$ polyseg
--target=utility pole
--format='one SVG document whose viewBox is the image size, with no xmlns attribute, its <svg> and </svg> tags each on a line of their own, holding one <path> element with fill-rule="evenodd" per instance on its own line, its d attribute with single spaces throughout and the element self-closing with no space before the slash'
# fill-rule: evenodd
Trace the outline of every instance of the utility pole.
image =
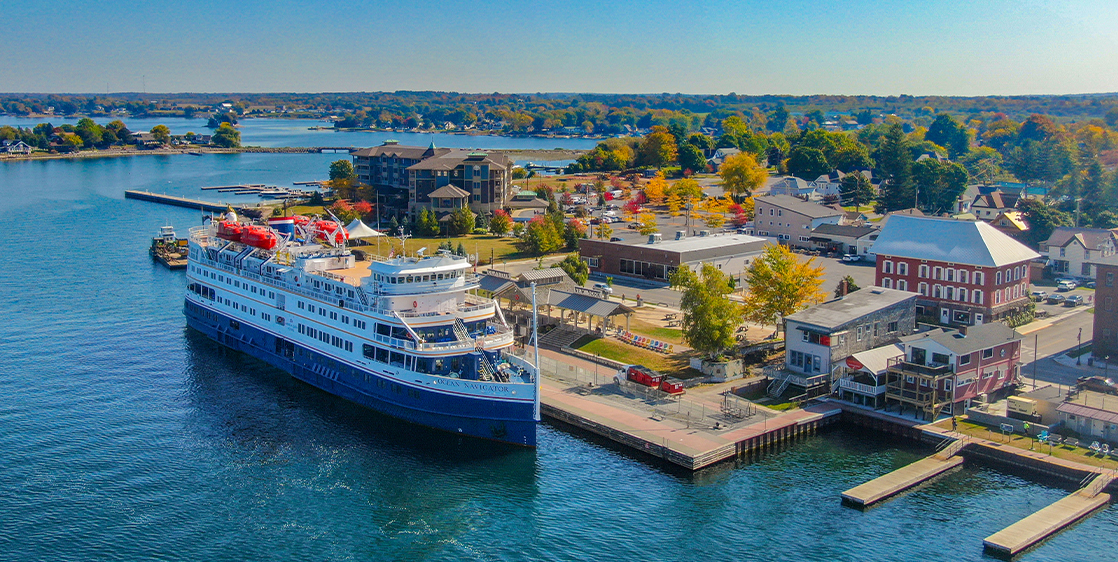
<svg viewBox="0 0 1118 562">
<path fill-rule="evenodd" d="M 1037 367 L 1037 360 L 1038 346 L 1039 334 L 1034 334 L 1034 351 L 1033 374 L 1033 380 L 1032 387 L 1035 391 L 1036 387 Z"/>
</svg>

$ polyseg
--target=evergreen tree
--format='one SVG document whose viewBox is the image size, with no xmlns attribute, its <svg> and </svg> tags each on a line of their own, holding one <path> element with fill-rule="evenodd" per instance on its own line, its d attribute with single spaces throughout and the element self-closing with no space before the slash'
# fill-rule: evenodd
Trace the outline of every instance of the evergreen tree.
<svg viewBox="0 0 1118 562">
<path fill-rule="evenodd" d="M 842 178 L 840 190 L 843 205 L 854 205 L 858 211 L 861 206 L 867 205 L 874 198 L 874 191 L 870 180 L 862 174 L 857 172 L 847 174 Z"/>
<path fill-rule="evenodd" d="M 912 175 L 913 159 L 909 150 L 909 143 L 900 123 L 893 123 L 881 140 L 874 157 L 883 178 L 877 203 L 878 212 L 887 212 L 914 207 L 915 202 L 915 186 Z"/>
</svg>

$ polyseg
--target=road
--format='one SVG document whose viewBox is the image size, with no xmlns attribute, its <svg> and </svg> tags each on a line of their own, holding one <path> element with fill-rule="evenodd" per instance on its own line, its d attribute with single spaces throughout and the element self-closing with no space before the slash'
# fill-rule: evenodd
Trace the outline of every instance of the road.
<svg viewBox="0 0 1118 562">
<path fill-rule="evenodd" d="M 1038 383 L 1043 381 L 1063 385 L 1075 384 L 1077 378 L 1085 375 L 1104 374 L 1101 370 L 1083 364 L 1079 367 L 1062 365 L 1053 359 L 1073 349 L 1079 344 L 1080 329 L 1082 332 L 1082 344 L 1090 343 L 1093 332 L 1093 314 L 1088 312 L 1084 306 L 1059 318 L 1049 326 L 1025 335 L 1022 343 L 1021 372 L 1023 379 L 1029 383 L 1033 383 L 1034 375 Z M 1034 365 L 1034 351 L 1036 360 Z"/>
</svg>

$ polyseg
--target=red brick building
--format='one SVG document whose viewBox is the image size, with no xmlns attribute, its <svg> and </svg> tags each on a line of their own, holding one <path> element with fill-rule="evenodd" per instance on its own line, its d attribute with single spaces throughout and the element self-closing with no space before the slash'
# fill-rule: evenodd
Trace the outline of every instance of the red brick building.
<svg viewBox="0 0 1118 562">
<path fill-rule="evenodd" d="M 883 287 L 918 292 L 917 315 L 926 321 L 930 320 L 945 325 L 970 326 L 998 320 L 1020 311 L 1029 305 L 1029 265 L 1039 254 L 984 222 L 899 215 L 891 216 L 872 249 L 876 256 L 876 284 Z"/>
<path fill-rule="evenodd" d="M 907 407 L 922 413 L 929 422 L 942 414 L 959 414 L 977 398 L 996 399 L 1008 394 L 1018 384 L 1021 336 L 1003 323 L 969 327 L 963 331 L 938 329 L 900 338 L 904 354 L 889 361 L 886 376 L 886 410 L 897 405 L 903 414 Z"/>
<path fill-rule="evenodd" d="M 1095 311 L 1093 322 L 1093 344 L 1092 353 L 1095 358 L 1102 359 L 1108 356 L 1114 361 L 1118 361 L 1118 262 L 1112 261 L 1107 263 L 1095 262 L 1096 276 Z"/>
</svg>

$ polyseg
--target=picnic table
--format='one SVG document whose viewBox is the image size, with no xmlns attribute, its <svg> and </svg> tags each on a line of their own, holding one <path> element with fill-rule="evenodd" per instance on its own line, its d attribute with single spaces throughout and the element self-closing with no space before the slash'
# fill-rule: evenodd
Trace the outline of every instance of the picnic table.
<svg viewBox="0 0 1118 562">
<path fill-rule="evenodd" d="M 674 320 L 678 317 L 676 313 L 669 313 L 665 315 L 664 320 Z"/>
</svg>

